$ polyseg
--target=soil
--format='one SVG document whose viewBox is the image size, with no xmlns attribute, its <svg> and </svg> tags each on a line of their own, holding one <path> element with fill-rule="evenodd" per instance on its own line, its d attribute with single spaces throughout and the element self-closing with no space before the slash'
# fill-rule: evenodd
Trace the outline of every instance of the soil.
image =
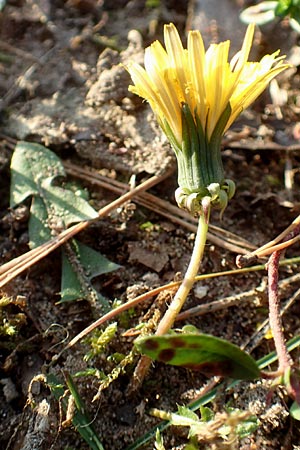
<svg viewBox="0 0 300 450">
<path fill-rule="evenodd" d="M 92 286 L 112 302 L 123 303 L 154 288 L 177 279 L 183 274 L 189 261 L 195 235 L 192 220 L 179 225 L 171 208 L 167 217 L 157 212 L 155 203 L 163 199 L 170 208 L 175 205 L 176 173 L 175 159 L 147 104 L 129 93 L 130 78 L 123 65 L 129 60 L 143 61 L 143 49 L 156 38 L 161 39 L 163 24 L 172 21 L 184 37 L 184 30 L 198 20 L 196 2 L 173 1 L 149 2 L 138 0 L 96 0 L 40 1 L 8 0 L 0 13 L 0 173 L 0 236 L 1 264 L 6 263 L 28 251 L 28 226 L 30 199 L 13 209 L 9 207 L 10 161 L 16 142 L 20 140 L 42 144 L 57 154 L 65 164 L 68 177 L 88 189 L 93 207 L 98 210 L 116 197 L 108 184 L 117 181 L 138 184 L 150 176 L 172 169 L 172 174 L 148 191 L 158 199 L 147 208 L 132 200 L 109 216 L 94 222 L 76 237 L 122 267 L 118 270 L 95 278 Z M 199 373 L 158 363 L 153 364 L 143 383 L 137 383 L 133 373 L 140 357 L 134 353 L 115 376 L 121 356 L 129 355 L 138 332 L 136 328 L 142 321 L 152 323 L 152 330 L 171 299 L 172 291 L 163 292 L 114 318 L 118 325 L 116 335 L 103 351 L 87 362 L 85 356 L 90 351 L 91 342 L 87 337 L 55 359 L 67 342 L 99 317 L 102 311 L 87 298 L 59 304 L 61 273 L 61 250 L 57 249 L 2 287 L 2 297 L 9 301 L 0 304 L 0 331 L 6 323 L 13 325 L 17 331 L 10 336 L 1 331 L 0 358 L 0 447 L 4 449 L 75 449 L 102 448 L 89 446 L 72 423 L 72 401 L 65 412 L 63 397 L 56 399 L 45 378 L 51 373 L 61 382 L 67 399 L 66 381 L 71 374 L 93 427 L 105 450 L 126 450 L 162 421 L 150 414 L 151 408 L 176 412 L 178 404 L 185 405 L 200 395 L 212 380 Z M 243 249 L 262 245 L 281 233 L 300 214 L 299 165 L 300 136 L 299 81 L 300 51 L 295 34 L 284 21 L 260 29 L 256 38 L 255 51 L 262 54 L 270 51 L 274 44 L 273 35 L 293 67 L 278 78 L 273 90 L 262 95 L 249 111 L 245 111 L 223 138 L 223 152 L 226 177 L 236 182 L 237 191 L 220 221 L 219 212 L 214 210 L 211 220 L 212 227 L 201 270 L 205 274 L 236 269 L 236 257 Z M 188 323 L 207 333 L 220 337 L 245 348 L 257 360 L 274 350 L 273 340 L 264 332 L 254 341 L 256 330 L 268 317 L 265 269 L 202 280 L 196 285 L 185 306 L 185 311 L 199 304 L 208 305 L 205 314 L 190 317 L 178 323 L 179 328 Z M 293 400 L 283 387 L 272 387 L 268 380 L 239 383 L 226 389 L 222 384 L 209 406 L 215 414 L 224 414 L 229 406 L 256 415 L 259 427 L 248 436 L 225 442 L 215 432 L 209 439 L 199 436 L 198 449 L 299 449 L 299 423 L 288 413 Z M 282 266 L 279 279 L 286 282 L 279 292 L 282 303 L 299 296 L 300 280 L 297 276 L 299 263 Z M 287 340 L 300 334 L 299 303 L 295 300 L 284 313 L 284 332 Z M 166 450 L 182 449 L 188 441 L 186 428 L 169 427 L 162 432 Z M 217 12 L 210 30 L 216 36 L 224 27 Z M 300 255 L 297 242 L 283 256 L 290 258 Z M 154 449 L 153 433 L 152 439 L 133 448 Z M 98 174 L 106 177 L 108 188 L 100 187 L 96 181 Z M 220 299 L 219 310 L 210 311 L 209 304 Z M 244 2 L 230 1 L 237 14 Z M 99 391 L 103 377 L 112 381 Z M 291 353 L 296 364 L 299 359 L 299 349 Z M 235 298 L 230 307 L 222 300 L 228 297 Z M 233 233 L 230 244 L 227 232 Z M 250 292 L 245 301 L 241 295 Z"/>
</svg>

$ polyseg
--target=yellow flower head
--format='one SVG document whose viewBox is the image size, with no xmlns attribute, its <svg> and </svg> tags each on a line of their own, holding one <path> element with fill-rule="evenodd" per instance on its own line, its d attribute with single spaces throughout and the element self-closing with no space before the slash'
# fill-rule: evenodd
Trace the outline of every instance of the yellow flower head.
<svg viewBox="0 0 300 450">
<path fill-rule="evenodd" d="M 283 57 L 278 57 L 279 51 L 265 56 L 258 62 L 249 62 L 248 59 L 253 39 L 255 24 L 249 24 L 241 50 L 228 62 L 230 41 L 212 44 L 206 52 L 200 31 L 189 31 L 187 49 L 183 48 L 177 29 L 172 23 L 164 27 L 165 49 L 158 40 L 145 50 L 144 68 L 132 61 L 127 67 L 134 84 L 129 90 L 146 99 L 154 112 L 160 125 L 175 151 L 179 165 L 179 185 L 189 192 L 204 194 L 203 188 L 215 183 L 219 184 L 221 188 L 224 178 L 220 152 L 221 137 L 241 112 L 251 104 L 262 92 L 273 78 L 290 66 L 283 63 Z M 197 168 L 185 168 L 187 162 L 200 166 Z M 186 161 L 179 161 L 183 154 Z"/>
</svg>

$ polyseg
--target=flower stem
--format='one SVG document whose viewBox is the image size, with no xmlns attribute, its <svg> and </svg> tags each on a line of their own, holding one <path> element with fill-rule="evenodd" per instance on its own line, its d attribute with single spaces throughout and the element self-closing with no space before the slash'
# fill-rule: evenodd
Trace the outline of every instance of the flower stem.
<svg viewBox="0 0 300 450">
<path fill-rule="evenodd" d="M 176 318 L 184 304 L 190 291 L 194 284 L 196 275 L 197 275 L 204 251 L 206 242 L 209 218 L 210 206 L 208 206 L 208 210 L 201 214 L 199 218 L 197 232 L 193 250 L 189 265 L 185 275 L 183 281 L 169 307 L 158 326 L 156 333 L 156 335 L 162 335 L 168 332 L 175 322 Z"/>
<path fill-rule="evenodd" d="M 173 325 L 178 315 L 186 300 L 188 295 L 194 284 L 202 259 L 204 253 L 207 236 L 210 211 L 210 200 L 207 203 L 203 200 L 203 210 L 199 218 L 197 232 L 193 250 L 189 265 L 181 284 L 165 314 L 161 320 L 156 331 L 156 335 L 162 335 L 167 333 Z M 130 390 L 136 390 L 137 388 L 142 382 L 148 371 L 152 361 L 148 356 L 143 355 L 140 359 L 135 370 L 133 381 L 130 387 Z"/>
</svg>

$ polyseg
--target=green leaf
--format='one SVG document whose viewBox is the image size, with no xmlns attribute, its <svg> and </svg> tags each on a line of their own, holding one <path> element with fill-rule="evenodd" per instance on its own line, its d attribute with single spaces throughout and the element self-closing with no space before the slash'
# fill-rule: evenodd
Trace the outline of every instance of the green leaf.
<svg viewBox="0 0 300 450">
<path fill-rule="evenodd" d="M 157 428 L 155 441 L 154 446 L 155 444 L 155 450 L 166 450 L 164 446 L 163 439 L 158 429 Z"/>
<path fill-rule="evenodd" d="M 283 17 L 289 13 L 289 9 L 292 5 L 292 0 L 279 0 L 278 3 L 278 4 L 275 9 L 275 15 L 278 16 Z"/>
<path fill-rule="evenodd" d="M 290 408 L 290 414 L 295 420 L 300 421 L 300 405 L 295 401 L 294 401 Z"/>
<path fill-rule="evenodd" d="M 88 202 L 71 190 L 65 189 L 52 184 L 56 177 L 65 177 L 65 172 L 62 164 L 58 157 L 48 149 L 39 144 L 24 142 L 19 142 L 14 152 L 11 163 L 11 183 L 10 206 L 14 207 L 19 203 L 23 201 L 30 196 L 34 197 L 30 210 L 29 231 L 30 243 L 31 249 L 42 244 L 51 238 L 53 230 L 58 232 L 65 228 L 70 224 L 98 217 L 98 213 L 90 206 Z"/>
<path fill-rule="evenodd" d="M 290 24 L 292 27 L 292 22 L 295 21 L 298 25 L 300 22 L 300 7 L 299 5 L 291 8 L 290 13 Z M 298 29 L 296 30 L 299 34 L 299 26 Z"/>
<path fill-rule="evenodd" d="M 30 248 L 35 248 L 52 238 L 51 230 L 48 225 L 48 215 L 46 207 L 45 209 L 45 204 L 42 198 L 38 196 L 35 196 L 32 201 L 30 209 L 30 214 L 28 226 L 30 242 L 29 243 Z"/>
<path fill-rule="evenodd" d="M 92 450 L 105 450 L 93 426 L 93 421 L 89 418 L 85 412 L 85 406 L 82 401 L 80 397 L 76 387 L 70 375 L 67 375 L 67 385 L 75 401 L 76 410 L 72 419 L 72 423 L 81 436 L 87 443 Z M 47 383 L 52 393 L 57 400 L 61 403 L 65 412 L 67 410 L 68 402 L 69 397 L 65 395 L 65 388 L 56 377 L 56 376 L 52 374 L 47 374 Z"/>
<path fill-rule="evenodd" d="M 34 195 L 39 195 L 39 187 L 45 178 L 53 179 L 58 176 L 65 176 L 65 172 L 61 162 L 55 154 L 43 146 L 38 144 L 21 141 L 17 144 L 11 160 L 11 185 L 10 206 L 13 207 L 25 200 L 28 197 Z"/>
<path fill-rule="evenodd" d="M 250 416 L 249 418 L 238 424 L 237 423 L 236 431 L 237 435 L 242 439 L 243 439 L 248 436 L 255 432 L 258 428 L 259 424 L 259 419 L 255 416 Z"/>
<path fill-rule="evenodd" d="M 200 405 L 200 409 L 201 419 L 202 421 L 207 422 L 211 420 L 213 420 L 214 414 L 214 413 L 211 408 Z"/>
<path fill-rule="evenodd" d="M 246 380 L 256 379 L 260 377 L 260 371 L 254 359 L 235 345 L 227 341 L 210 335 L 202 334 L 172 334 L 170 335 L 145 337 L 137 339 L 135 344 L 139 351 L 158 361 L 177 366 L 180 366 L 199 371 L 209 376 L 213 375 L 217 375 Z"/>
<path fill-rule="evenodd" d="M 228 387 L 227 381 L 223 381 L 220 385 L 221 386 L 211 389 L 202 396 L 197 398 L 196 400 L 189 404 L 189 408 L 193 411 L 198 410 L 201 405 L 205 405 L 215 400 L 215 399 L 220 388 L 229 390 L 239 382 L 234 380 Z M 157 427 L 161 432 L 169 427 L 170 423 L 168 420 L 164 420 L 159 424 L 154 427 L 138 438 L 135 442 L 128 446 L 127 446 L 125 450 L 138 450 L 142 447 L 140 446 L 149 444 L 150 440 L 154 438 Z M 259 360 L 257 363 L 260 369 L 262 370 L 278 360 L 277 352 L 273 351 Z M 295 349 L 300 347 L 300 336 L 297 335 L 287 342 L 287 346 L 289 353 Z"/>
<path fill-rule="evenodd" d="M 178 415 L 179 415 L 187 419 L 188 419 L 195 421 L 199 421 L 199 417 L 197 414 L 187 407 L 186 406 L 178 405 Z"/>
<path fill-rule="evenodd" d="M 75 190 L 70 183 L 70 189 L 56 185 L 60 178 L 65 177 L 65 172 L 61 160 L 52 152 L 40 144 L 25 142 L 19 142 L 16 147 L 11 162 L 11 183 L 10 206 L 14 207 L 28 198 L 32 197 L 29 222 L 28 226 L 29 230 L 30 247 L 34 248 L 48 241 L 54 236 L 71 224 L 91 219 L 97 218 L 98 214 L 83 197 L 80 189 Z M 104 307 L 109 308 L 108 301 L 100 294 L 95 291 L 90 283 L 92 278 L 101 274 L 110 272 L 119 268 L 120 266 L 109 261 L 99 253 L 81 244 L 75 244 L 74 260 L 63 252 L 62 287 L 62 296 L 61 301 L 69 301 L 85 297 L 100 300 Z M 90 297 L 85 294 L 89 293 Z"/>
<path fill-rule="evenodd" d="M 112 262 L 98 252 L 87 246 L 77 241 L 73 240 L 73 248 L 76 259 L 76 264 L 78 264 L 78 270 L 71 263 L 71 258 L 68 258 L 65 251 L 63 251 L 62 285 L 61 286 L 61 299 L 60 303 L 79 299 L 85 297 L 86 293 L 83 288 L 83 284 L 80 280 L 78 272 L 81 271 L 81 276 L 90 282 L 94 277 L 117 270 L 122 267 Z M 103 303 L 106 299 L 95 291 L 98 298 Z"/>
<path fill-rule="evenodd" d="M 97 211 L 84 199 L 71 190 L 66 189 L 51 184 L 51 180 L 47 179 L 41 184 L 44 192 L 46 206 L 49 212 L 58 218 L 59 226 L 63 227 L 81 221 L 99 217 Z"/>
<path fill-rule="evenodd" d="M 192 443 L 194 442 L 189 442 L 189 443 L 185 445 L 184 450 L 199 450 L 199 447 L 196 442 Z"/>
</svg>

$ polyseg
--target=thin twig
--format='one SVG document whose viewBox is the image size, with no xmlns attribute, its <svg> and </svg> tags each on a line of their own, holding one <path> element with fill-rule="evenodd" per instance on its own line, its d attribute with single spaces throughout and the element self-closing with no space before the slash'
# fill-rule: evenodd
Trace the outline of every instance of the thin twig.
<svg viewBox="0 0 300 450">
<path fill-rule="evenodd" d="M 128 301 L 104 315 L 91 324 L 74 337 L 67 345 L 58 356 L 55 357 L 55 361 L 67 350 L 72 347 L 95 329 L 106 322 L 116 317 L 120 314 L 157 295 L 163 291 L 169 291 L 171 292 L 179 286 L 182 282 L 182 280 L 173 282 L 158 287 L 138 296 L 138 297 Z M 195 281 L 223 276 L 238 274 L 252 271 L 261 270 L 265 268 L 264 264 L 255 267 L 239 269 L 215 273 L 206 274 L 195 276 Z M 297 281 L 300 274 L 297 274 L 286 280 L 282 280 L 279 287 L 283 287 L 287 283 Z M 280 261 L 280 265 L 295 263 L 295 258 Z M 223 308 L 230 306 L 230 304 L 223 304 Z M 203 305 L 204 308 L 207 305 Z"/>
<path fill-rule="evenodd" d="M 291 245 L 295 242 L 300 239 L 300 216 L 298 216 L 288 227 L 273 240 L 246 256 L 239 256 L 237 260 L 237 265 L 240 267 L 252 260 L 253 257 L 262 257 L 271 254 L 267 265 L 268 273 L 268 286 L 269 308 L 269 320 L 271 329 L 278 358 L 279 365 L 277 374 L 281 375 L 287 372 L 291 367 L 293 363 L 286 346 L 283 330 L 283 325 L 280 310 L 280 303 L 278 285 L 278 276 L 280 258 L 284 249 Z"/>
<path fill-rule="evenodd" d="M 289 226 L 274 239 L 265 244 L 254 251 L 245 255 L 238 255 L 236 262 L 238 267 L 244 267 L 250 263 L 258 258 L 262 258 L 271 254 L 276 251 L 281 251 L 293 244 L 300 239 L 300 237 L 297 230 L 300 224 L 300 216 L 299 214 Z"/>
<path fill-rule="evenodd" d="M 81 222 L 63 231 L 53 239 L 30 251 L 1 266 L 0 271 L 0 288 L 34 264 L 49 254 L 79 232 L 83 230 L 91 224 L 103 217 L 107 215 L 127 201 L 133 198 L 137 194 L 153 186 L 169 176 L 170 172 L 167 172 L 162 175 L 156 175 L 147 180 L 107 205 L 98 211 L 98 218 Z"/>
<path fill-rule="evenodd" d="M 139 195 L 135 196 L 134 201 L 161 215 L 193 232 L 197 232 L 197 219 L 193 217 L 187 212 L 180 208 L 147 192 L 144 192 Z M 64 162 L 65 169 L 68 174 L 76 177 L 94 185 L 97 185 L 114 192 L 120 194 L 129 189 L 129 186 L 116 180 L 105 177 L 93 169 L 83 167 L 79 167 L 69 162 Z M 221 247 L 236 253 L 246 254 L 255 248 L 251 243 L 228 231 L 216 226 L 209 224 L 208 240 L 213 243 Z"/>
<path fill-rule="evenodd" d="M 23 74 L 16 78 L 3 97 L 0 101 L 0 113 L 4 109 L 15 99 L 19 96 L 21 92 L 25 89 L 26 85 L 32 76 L 39 67 L 39 66 L 44 64 L 47 60 L 49 56 L 54 51 L 55 47 L 52 47 L 43 55 L 39 58 L 38 62 L 35 62 L 26 69 Z"/>
<path fill-rule="evenodd" d="M 230 296 L 214 301 L 207 303 L 198 305 L 182 312 L 177 316 L 176 321 L 186 320 L 192 317 L 198 316 L 217 311 L 239 304 L 242 302 L 248 302 L 252 301 L 259 296 L 260 292 L 255 289 L 248 290 L 250 291 L 240 293 Z"/>
<path fill-rule="evenodd" d="M 20 58 L 26 59 L 37 63 L 41 65 L 42 64 L 39 58 L 38 58 L 31 53 L 27 52 L 20 48 L 14 46 L 0 39 L 0 48 L 5 51 L 12 53 L 16 55 Z"/>
</svg>

